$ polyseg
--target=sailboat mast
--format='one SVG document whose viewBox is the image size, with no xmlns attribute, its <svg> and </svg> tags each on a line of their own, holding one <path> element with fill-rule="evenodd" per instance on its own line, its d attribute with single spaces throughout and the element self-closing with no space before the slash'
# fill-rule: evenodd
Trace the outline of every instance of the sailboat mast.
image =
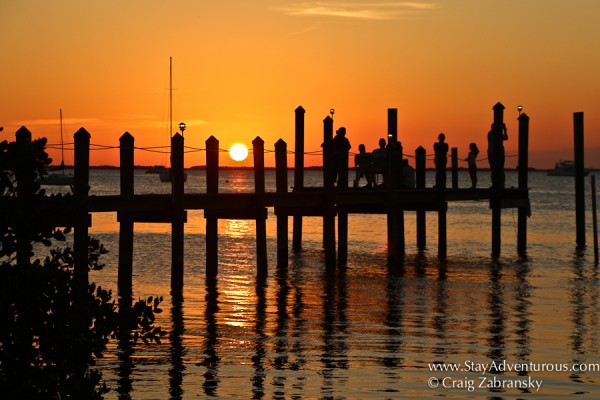
<svg viewBox="0 0 600 400">
<path fill-rule="evenodd" d="M 64 149 L 63 130 L 63 126 L 62 109 L 59 109 L 60 120 L 60 124 L 61 144 L 61 165 L 63 168 L 63 174 L 64 172 Z"/>
<path fill-rule="evenodd" d="M 172 85 L 172 57 L 170 57 L 170 69 L 169 98 L 169 128 L 170 136 L 172 137 L 173 128 L 172 127 L 172 90 L 173 92 Z"/>
</svg>

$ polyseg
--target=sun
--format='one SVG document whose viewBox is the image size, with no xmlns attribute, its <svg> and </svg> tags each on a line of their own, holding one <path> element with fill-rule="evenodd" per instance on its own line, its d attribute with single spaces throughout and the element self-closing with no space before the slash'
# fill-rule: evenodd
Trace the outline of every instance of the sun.
<svg viewBox="0 0 600 400">
<path fill-rule="evenodd" d="M 230 148 L 229 153 L 231 158 L 235 161 L 242 161 L 246 159 L 248 155 L 248 150 L 246 146 L 238 143 L 239 144 L 235 144 Z"/>
</svg>

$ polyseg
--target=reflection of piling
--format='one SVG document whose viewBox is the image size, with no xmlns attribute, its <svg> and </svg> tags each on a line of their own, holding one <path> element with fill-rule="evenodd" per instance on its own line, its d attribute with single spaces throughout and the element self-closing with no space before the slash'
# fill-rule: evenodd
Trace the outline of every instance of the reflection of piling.
<svg viewBox="0 0 600 400">
<path fill-rule="evenodd" d="M 336 251 L 335 246 L 336 242 L 335 231 L 335 213 L 333 193 L 334 195 L 335 165 L 333 145 L 333 119 L 328 115 L 324 120 L 323 162 L 324 185 L 325 195 L 323 225 L 323 244 L 325 252 L 325 262 L 327 267 L 335 267 L 336 263 Z"/>
<path fill-rule="evenodd" d="M 416 170 L 415 174 L 416 176 L 416 189 L 424 189 L 426 182 L 426 151 L 424 147 L 420 146 L 415 150 Z M 416 213 L 416 221 L 417 225 L 416 229 L 417 239 L 417 247 L 420 249 L 424 249 L 426 245 L 426 212 L 423 206 L 417 208 Z"/>
<path fill-rule="evenodd" d="M 295 111 L 295 154 L 294 177 L 294 191 L 301 191 L 304 186 L 304 117 L 305 111 L 300 105 Z M 294 215 L 293 220 L 293 241 L 292 245 L 294 249 L 298 249 L 301 247 L 302 237 L 302 215 Z"/>
<path fill-rule="evenodd" d="M 584 112 L 576 112 L 574 115 L 574 152 L 575 174 L 576 213 L 576 242 L 578 247 L 582 247 L 586 245 L 585 228 L 585 199 L 584 168 Z"/>
<path fill-rule="evenodd" d="M 529 117 L 524 113 L 519 116 L 519 133 L 518 156 L 518 186 L 520 190 L 528 190 L 528 146 L 529 124 Z M 527 244 L 527 221 L 529 213 L 529 207 L 521 207 L 518 208 L 518 221 L 517 244 L 518 254 L 525 255 Z"/>
<path fill-rule="evenodd" d="M 218 265 L 218 220 L 214 212 L 205 210 L 206 228 L 206 273 L 208 277 L 212 277 L 216 276 Z M 206 140 L 206 164 L 207 186 L 207 195 L 218 195 L 219 167 L 219 142 L 213 135 Z"/>
<path fill-rule="evenodd" d="M 171 289 L 174 291 L 181 291 L 183 287 L 184 249 L 184 225 L 185 221 L 184 198 L 184 137 L 178 133 L 171 138 L 171 167 L 173 207 L 172 212 L 173 212 L 171 225 L 172 231 L 172 252 Z"/>
<path fill-rule="evenodd" d="M 134 223 L 129 213 L 123 212 L 118 212 L 117 217 L 119 224 L 119 248 L 118 271 L 118 287 L 120 296 L 125 296 L 131 294 L 132 286 L 133 237 L 134 233 Z M 127 132 L 120 137 L 120 193 L 123 198 L 132 198 L 134 194 L 134 137 Z"/>
<path fill-rule="evenodd" d="M 265 186 L 264 151 L 264 142 L 260 137 L 256 137 L 253 141 L 254 169 L 256 204 L 256 235 L 258 276 L 266 276 L 267 272 L 267 251 L 266 224 L 267 210 L 264 206 Z"/>
<path fill-rule="evenodd" d="M 281 208 L 276 208 L 275 213 L 277 217 L 277 264 L 278 268 L 287 269 L 288 259 L 288 215 L 286 211 Z M 287 144 L 280 138 L 275 144 L 276 183 L 276 192 L 279 194 L 283 194 L 287 193 L 288 182 L 287 175 Z"/>
</svg>

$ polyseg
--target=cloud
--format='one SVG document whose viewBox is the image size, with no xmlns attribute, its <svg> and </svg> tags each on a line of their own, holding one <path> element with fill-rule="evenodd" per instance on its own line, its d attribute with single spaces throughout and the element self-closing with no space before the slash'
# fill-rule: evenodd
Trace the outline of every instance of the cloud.
<svg viewBox="0 0 600 400">
<path fill-rule="evenodd" d="M 371 20 L 390 20 L 402 18 L 420 11 L 429 10 L 437 8 L 436 4 L 424 2 L 352 2 L 348 1 L 346 2 L 319 2 L 305 3 L 295 6 L 283 9 L 282 11 L 289 15 L 296 16 L 321 16 L 339 18 Z"/>
</svg>

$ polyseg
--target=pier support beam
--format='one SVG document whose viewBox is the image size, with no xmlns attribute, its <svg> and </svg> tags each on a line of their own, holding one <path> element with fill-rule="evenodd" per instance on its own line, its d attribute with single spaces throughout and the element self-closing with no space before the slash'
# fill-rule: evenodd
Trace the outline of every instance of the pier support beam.
<svg viewBox="0 0 600 400">
<path fill-rule="evenodd" d="M 387 173 L 388 207 L 387 226 L 388 236 L 388 257 L 390 266 L 395 269 L 401 268 L 402 261 L 405 254 L 404 210 L 398 206 L 397 197 L 402 181 L 402 144 L 398 141 L 397 122 L 397 109 L 391 107 L 388 111 L 388 169 Z"/>
<path fill-rule="evenodd" d="M 416 170 L 416 189 L 424 189 L 426 182 L 426 150 L 421 145 L 415 150 Z M 416 223 L 417 247 L 421 250 L 425 248 L 426 244 L 426 212 L 422 207 L 416 210 Z"/>
<path fill-rule="evenodd" d="M 178 133 L 171 138 L 171 167 L 172 185 L 173 207 L 172 234 L 172 259 L 171 282 L 171 290 L 176 293 L 180 293 L 183 288 L 184 262 L 184 223 L 185 219 L 184 200 L 184 139 L 182 135 Z"/>
<path fill-rule="evenodd" d="M 458 148 L 454 147 L 452 148 L 451 149 L 451 173 L 452 189 L 458 189 L 459 185 L 458 184 Z"/>
<path fill-rule="evenodd" d="M 76 207 L 74 211 L 74 251 L 75 263 L 74 268 L 75 276 L 86 289 L 88 284 L 88 250 L 89 242 L 88 215 L 87 208 L 89 189 L 89 167 L 90 135 L 84 128 L 80 128 L 74 135 L 75 148 L 74 161 L 74 195 Z"/>
<path fill-rule="evenodd" d="M 253 141 L 254 177 L 255 183 L 256 205 L 256 236 L 258 277 L 266 277 L 268 269 L 267 265 L 267 249 L 266 226 L 266 210 L 264 206 L 265 184 L 264 155 L 264 142 L 260 137 L 256 137 Z"/>
<path fill-rule="evenodd" d="M 129 296 L 132 292 L 132 273 L 134 224 L 133 220 L 128 213 L 118 213 L 119 231 L 119 248 L 118 271 L 118 290 L 120 296 Z M 134 137 L 126 131 L 120 138 L 120 193 L 123 198 L 132 198 L 134 194 Z"/>
<path fill-rule="evenodd" d="M 287 270 L 289 257 L 288 248 L 289 244 L 288 233 L 289 225 L 287 212 L 282 208 L 275 207 L 275 213 L 277 217 L 277 267 L 281 270 Z M 279 194 L 284 194 L 288 192 L 287 163 L 287 143 L 280 138 L 275 144 L 276 183 L 276 192 Z"/>
<path fill-rule="evenodd" d="M 529 117 L 524 113 L 519 116 L 519 136 L 518 159 L 518 185 L 519 189 L 528 190 L 528 147 L 529 125 Z M 519 207 L 518 212 L 517 250 L 520 255 L 525 256 L 527 247 L 527 220 L 530 214 L 530 208 Z"/>
<path fill-rule="evenodd" d="M 216 277 L 218 266 L 218 220 L 216 216 L 205 210 L 206 228 L 206 277 L 212 279 Z M 207 194 L 217 194 L 219 183 L 219 141 L 213 136 L 211 136 L 205 141 L 206 152 Z"/>
<path fill-rule="evenodd" d="M 585 198 L 584 167 L 584 112 L 576 112 L 574 115 L 574 158 L 575 168 L 576 220 L 576 243 L 578 247 L 583 247 L 586 245 L 585 224 Z"/>
<path fill-rule="evenodd" d="M 336 244 L 335 217 L 336 213 L 333 196 L 334 194 L 335 164 L 332 139 L 333 139 L 333 119 L 328 115 L 324 120 L 323 162 L 323 167 L 325 194 L 325 214 L 323 218 L 323 243 L 325 255 L 325 260 L 326 268 L 331 268 L 335 269 L 336 263 Z"/>
<path fill-rule="evenodd" d="M 300 105 L 295 111 L 295 154 L 294 177 L 294 191 L 301 191 L 304 186 L 304 117 L 305 111 Z M 292 247 L 296 250 L 301 249 L 302 237 L 302 216 L 298 215 L 294 215 L 293 220 L 293 232 Z"/>
<path fill-rule="evenodd" d="M 504 162 L 504 146 L 502 137 L 504 128 L 503 113 L 505 107 L 499 102 L 493 108 L 494 115 L 492 129 L 492 139 L 494 143 L 496 154 L 493 155 L 494 159 L 490 160 L 493 188 L 490 193 L 490 205 L 492 209 L 492 256 L 498 256 L 501 251 L 501 199 L 504 192 L 505 183 Z"/>
</svg>

